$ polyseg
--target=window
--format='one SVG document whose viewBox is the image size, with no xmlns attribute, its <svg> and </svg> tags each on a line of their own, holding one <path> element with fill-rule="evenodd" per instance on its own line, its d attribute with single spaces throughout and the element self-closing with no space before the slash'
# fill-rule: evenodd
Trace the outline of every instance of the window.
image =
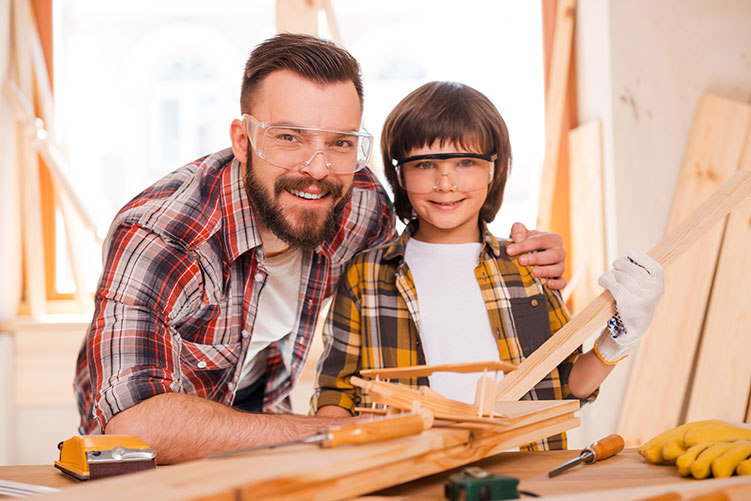
<svg viewBox="0 0 751 501">
<path fill-rule="evenodd" d="M 183 0 L 104 2 L 93 0 L 60 0 L 55 2 L 55 85 L 59 138 L 71 164 L 68 175 L 104 233 L 118 208 L 163 175 L 200 156 L 229 146 L 229 123 L 239 115 L 239 90 L 245 60 L 254 45 L 275 33 L 275 1 L 257 0 L 252 2 Z M 430 80 L 457 80 L 477 88 L 492 99 L 508 124 L 514 158 L 503 207 L 491 228 L 498 235 L 507 236 L 512 222 L 518 220 L 534 227 L 540 171 L 544 153 L 543 69 L 540 2 L 425 0 L 333 0 L 332 5 L 344 45 L 362 64 L 365 89 L 364 126 L 378 138 L 384 118 L 398 101 L 416 87 Z M 70 290 L 73 280 L 63 272 L 58 279 L 58 290 Z M 99 258 L 90 259 L 92 288 L 99 271 Z M 374 153 L 375 170 L 382 173 L 378 151 Z M 60 252 L 58 270 L 67 270 Z"/>
</svg>

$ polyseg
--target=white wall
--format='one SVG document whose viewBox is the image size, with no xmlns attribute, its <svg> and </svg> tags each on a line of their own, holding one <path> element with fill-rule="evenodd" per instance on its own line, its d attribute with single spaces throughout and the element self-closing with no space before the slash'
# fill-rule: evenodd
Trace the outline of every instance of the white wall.
<svg viewBox="0 0 751 501">
<path fill-rule="evenodd" d="M 751 0 L 579 0 L 575 46 L 577 50 L 579 122 L 595 119 L 603 120 L 603 150 L 605 170 L 608 263 L 630 246 L 649 250 L 663 235 L 671 206 L 693 117 L 700 94 L 711 93 L 746 102 L 751 101 Z M 572 434 L 572 447 L 582 446 L 615 430 L 630 366 L 628 359 L 618 366 L 601 388 L 601 394 L 596 403 L 582 411 L 582 429 Z"/>
</svg>

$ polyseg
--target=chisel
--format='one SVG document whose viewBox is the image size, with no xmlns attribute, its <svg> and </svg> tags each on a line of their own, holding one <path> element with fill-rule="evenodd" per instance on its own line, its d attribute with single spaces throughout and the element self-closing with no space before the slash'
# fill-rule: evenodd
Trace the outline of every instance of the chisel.
<svg viewBox="0 0 751 501">
<path fill-rule="evenodd" d="M 548 477 L 553 477 L 558 475 L 581 463 L 585 463 L 590 464 L 613 456 L 624 449 L 624 440 L 619 434 L 612 434 L 604 438 L 593 443 L 588 447 L 583 450 L 579 456 L 549 471 Z"/>
<path fill-rule="evenodd" d="M 322 429 L 315 435 L 298 440 L 265 446 L 255 447 L 230 451 L 209 456 L 210 458 L 237 456 L 256 451 L 298 444 L 309 443 L 317 444 L 323 448 L 337 447 L 341 445 L 355 445 L 381 441 L 418 434 L 432 426 L 433 422 L 433 414 L 427 409 L 422 409 L 416 412 L 402 413 L 391 416 L 364 421 L 357 421 L 341 426 L 332 426 Z"/>
</svg>

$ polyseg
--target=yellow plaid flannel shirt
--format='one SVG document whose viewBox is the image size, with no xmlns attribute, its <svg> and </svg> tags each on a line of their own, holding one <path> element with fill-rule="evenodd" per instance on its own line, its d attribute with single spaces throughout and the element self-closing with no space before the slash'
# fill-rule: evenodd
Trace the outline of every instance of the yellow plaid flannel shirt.
<svg viewBox="0 0 751 501">
<path fill-rule="evenodd" d="M 425 364 L 419 333 L 420 315 L 414 280 L 403 257 L 407 242 L 416 229 L 415 223 L 409 225 L 395 242 L 358 254 L 352 261 L 345 276 L 341 279 L 323 332 L 325 349 L 317 368 L 317 380 L 312 402 L 313 411 L 327 405 L 336 405 L 353 412 L 356 406 L 367 406 L 370 402 L 350 381 L 350 376 L 359 374 L 360 370 Z M 559 292 L 550 290 L 525 267 L 506 254 L 505 247 L 511 241 L 498 241 L 482 222 L 481 230 L 484 243 L 475 275 L 483 296 L 501 360 L 518 364 L 567 323 L 569 317 Z M 542 400 L 574 398 L 567 385 L 569 371 L 582 352 L 579 348 L 529 392 L 523 399 Z M 565 433 L 523 447 L 529 451 L 566 448 Z M 429 384 L 427 378 L 402 378 L 397 382 L 414 387 Z M 596 391 L 583 402 L 594 401 Z"/>
</svg>

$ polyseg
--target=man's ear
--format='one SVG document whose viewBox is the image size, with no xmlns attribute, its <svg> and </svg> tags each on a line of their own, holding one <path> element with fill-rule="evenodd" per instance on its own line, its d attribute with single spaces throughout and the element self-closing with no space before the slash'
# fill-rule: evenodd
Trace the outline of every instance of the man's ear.
<svg viewBox="0 0 751 501">
<path fill-rule="evenodd" d="M 232 146 L 232 150 L 235 157 L 242 165 L 247 165 L 248 138 L 245 123 L 239 119 L 234 119 L 231 124 L 230 131 L 230 135 Z"/>
</svg>

